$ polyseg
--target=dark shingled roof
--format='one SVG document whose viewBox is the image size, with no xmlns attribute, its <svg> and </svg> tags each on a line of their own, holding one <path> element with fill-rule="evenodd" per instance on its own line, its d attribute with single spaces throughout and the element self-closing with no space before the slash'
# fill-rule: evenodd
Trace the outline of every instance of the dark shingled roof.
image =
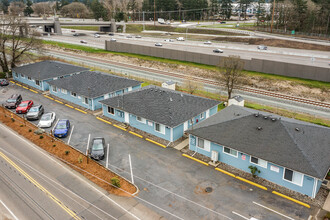
<svg viewBox="0 0 330 220">
<path fill-rule="evenodd" d="M 104 104 L 133 114 L 165 125 L 170 127 L 174 127 L 219 104 L 219 101 L 208 99 L 163 88 L 155 86 L 147 86 L 138 90 L 105 100 L 100 102 Z"/>
<path fill-rule="evenodd" d="M 89 69 L 57 61 L 47 60 L 46 61 L 36 62 L 38 63 L 29 64 L 18 67 L 13 68 L 13 71 L 17 73 L 23 74 L 30 77 L 34 79 L 43 80 L 66 75 L 79 72 L 88 70 Z"/>
<path fill-rule="evenodd" d="M 254 110 L 234 105 L 232 105 L 196 125 L 193 130 L 186 131 L 189 133 L 205 139 L 234 149 L 299 172 L 321 179 L 323 179 L 327 173 L 330 166 L 330 128 L 283 117 L 269 113 Z"/>
<path fill-rule="evenodd" d="M 74 92 L 80 95 L 91 98 L 97 97 L 113 92 L 123 89 L 140 85 L 142 83 L 139 81 L 133 80 L 105 73 L 94 71 L 96 72 L 88 71 L 87 71 L 71 76 L 49 82 L 49 84 L 61 88 L 65 89 L 69 91 Z"/>
</svg>

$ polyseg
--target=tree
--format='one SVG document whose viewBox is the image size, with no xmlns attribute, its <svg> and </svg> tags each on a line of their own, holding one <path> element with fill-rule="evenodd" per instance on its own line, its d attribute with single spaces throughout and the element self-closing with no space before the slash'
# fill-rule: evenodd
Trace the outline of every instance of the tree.
<svg viewBox="0 0 330 220">
<path fill-rule="evenodd" d="M 1 0 L 1 9 L 5 15 L 6 14 L 8 13 L 8 9 L 9 5 L 10 5 L 9 0 Z"/>
<path fill-rule="evenodd" d="M 219 68 L 219 73 L 214 75 L 213 77 L 219 84 L 219 85 L 224 83 L 227 90 L 228 96 L 228 100 L 229 98 L 230 100 L 233 89 L 237 87 L 238 85 L 242 83 L 242 79 L 243 79 L 245 75 L 242 71 L 242 70 L 244 66 L 244 61 L 241 60 L 239 56 L 230 56 L 228 57 L 222 57 L 218 66 Z"/>
<path fill-rule="evenodd" d="M 62 7 L 61 12 L 62 15 L 67 16 L 73 18 L 87 18 L 89 15 L 89 11 L 87 7 L 82 3 L 78 2 L 74 2 L 68 5 L 64 5 L 66 6 Z"/>
<path fill-rule="evenodd" d="M 221 0 L 221 4 L 220 8 L 221 14 L 223 18 L 223 19 L 228 20 L 226 19 L 230 19 L 232 13 L 232 9 L 231 0 Z"/>
<path fill-rule="evenodd" d="M 15 2 L 11 2 L 8 9 L 10 14 L 14 16 L 23 15 L 23 13 L 25 6 L 23 2 L 18 2 L 19 1 Z"/>
<path fill-rule="evenodd" d="M 12 68 L 16 67 L 16 66 L 19 61 L 24 55 L 28 55 L 28 52 L 32 51 L 37 51 L 41 50 L 42 46 L 41 40 L 37 38 L 33 29 L 30 29 L 29 25 L 20 16 L 8 15 L 2 15 L 0 18 L 0 23 L 2 28 L 0 30 L 0 66 L 3 72 L 9 72 Z M 24 37 L 22 32 L 26 32 Z"/>
<path fill-rule="evenodd" d="M 183 83 L 183 88 L 187 90 L 188 93 L 192 94 L 198 90 L 201 90 L 202 88 L 201 82 L 200 84 L 199 82 L 195 80 L 189 75 L 190 76 L 185 77 L 185 79 Z"/>
<path fill-rule="evenodd" d="M 101 17 L 104 20 L 108 20 L 107 12 L 105 7 L 97 0 L 93 0 L 91 4 L 91 11 L 92 9 L 94 19 L 99 20 Z"/>
<path fill-rule="evenodd" d="M 210 4 L 212 16 L 213 16 L 213 20 L 214 19 L 216 14 L 217 16 L 219 12 L 219 1 L 217 0 L 211 0 L 211 4 Z"/>
<path fill-rule="evenodd" d="M 239 6 L 241 10 L 244 14 L 244 20 L 246 20 L 246 15 L 247 9 L 251 3 L 253 1 L 251 0 L 240 0 L 238 1 L 239 5 Z"/>
<path fill-rule="evenodd" d="M 31 0 L 27 0 L 26 7 L 24 10 L 24 14 L 25 16 L 29 16 L 30 17 L 33 12 L 34 12 L 31 6 L 32 6 L 33 2 L 32 4 Z"/>
<path fill-rule="evenodd" d="M 42 2 L 38 3 L 34 3 L 32 6 L 33 11 L 34 9 L 34 13 L 38 14 L 40 16 L 44 16 L 48 15 L 52 13 L 52 7 L 50 3 L 48 2 Z"/>
<path fill-rule="evenodd" d="M 265 20 L 265 10 L 264 8 L 265 0 L 258 0 L 258 2 L 256 3 L 258 3 L 256 15 L 257 21 L 257 25 L 259 25 L 259 23 L 261 20 Z"/>
</svg>

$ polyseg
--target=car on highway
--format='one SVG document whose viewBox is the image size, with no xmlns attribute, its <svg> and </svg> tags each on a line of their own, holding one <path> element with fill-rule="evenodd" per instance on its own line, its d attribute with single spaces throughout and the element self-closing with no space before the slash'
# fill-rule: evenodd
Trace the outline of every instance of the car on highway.
<svg viewBox="0 0 330 220">
<path fill-rule="evenodd" d="M 136 35 L 135 38 L 143 38 L 139 35 Z"/>
<path fill-rule="evenodd" d="M 211 41 L 205 41 L 204 44 L 209 45 L 213 44 L 212 43 Z"/>
<path fill-rule="evenodd" d="M 174 40 L 172 39 L 164 39 L 165 42 L 174 42 Z"/>
<path fill-rule="evenodd" d="M 79 34 L 78 33 L 74 33 L 73 36 L 79 36 Z"/>
<path fill-rule="evenodd" d="M 33 105 L 33 101 L 31 100 L 26 100 L 28 101 L 23 101 L 18 105 L 16 109 L 16 113 L 23 114 L 28 112 Z"/>
<path fill-rule="evenodd" d="M 177 41 L 185 41 L 184 37 L 179 37 L 178 36 Z"/>
<path fill-rule="evenodd" d="M 14 94 L 8 99 L 7 99 L 5 103 L 4 102 L 5 107 L 9 109 L 13 108 L 17 108 L 17 107 L 22 101 L 22 96 L 19 94 Z"/>
<path fill-rule="evenodd" d="M 44 111 L 44 107 L 41 105 L 36 105 L 32 107 L 31 108 L 26 115 L 26 119 L 29 120 L 37 120 L 43 115 Z"/>
<path fill-rule="evenodd" d="M 127 35 L 126 38 L 132 38 L 132 35 Z"/>
<path fill-rule="evenodd" d="M 42 128 L 46 128 L 51 127 L 54 122 L 56 118 L 56 114 L 53 112 L 49 112 L 51 113 L 46 113 L 42 115 L 40 120 L 38 124 L 38 127 Z"/>
<path fill-rule="evenodd" d="M 0 79 L 0 86 L 5 86 L 9 85 L 9 84 L 8 80 L 4 79 Z"/>
<path fill-rule="evenodd" d="M 109 40 L 112 42 L 116 42 L 116 39 L 112 38 Z"/>
<path fill-rule="evenodd" d="M 223 53 L 223 50 L 222 50 L 218 48 L 217 48 L 212 51 L 215 53 Z"/>
<path fill-rule="evenodd" d="M 111 36 L 114 36 L 114 33 L 110 33 L 107 35 Z"/>
<path fill-rule="evenodd" d="M 100 38 L 100 35 L 98 34 L 94 34 L 94 38 Z"/>
<path fill-rule="evenodd" d="M 262 50 L 267 50 L 267 46 L 263 45 L 259 45 L 258 44 L 257 49 Z"/>
<path fill-rule="evenodd" d="M 67 136 L 69 132 L 70 128 L 70 121 L 67 119 L 63 119 L 59 120 L 54 129 L 54 132 L 53 133 L 55 137 L 62 138 Z"/>
<path fill-rule="evenodd" d="M 72 33 L 73 31 L 73 33 L 77 31 L 73 30 L 71 30 Z"/>
<path fill-rule="evenodd" d="M 80 43 L 87 44 L 87 41 L 83 40 L 81 40 Z"/>
<path fill-rule="evenodd" d="M 155 46 L 157 46 L 161 47 L 163 45 L 160 43 L 155 43 Z"/>
<path fill-rule="evenodd" d="M 100 160 L 104 159 L 105 155 L 105 139 L 101 137 L 97 137 L 92 139 L 90 150 L 90 157 L 95 160 Z"/>
</svg>

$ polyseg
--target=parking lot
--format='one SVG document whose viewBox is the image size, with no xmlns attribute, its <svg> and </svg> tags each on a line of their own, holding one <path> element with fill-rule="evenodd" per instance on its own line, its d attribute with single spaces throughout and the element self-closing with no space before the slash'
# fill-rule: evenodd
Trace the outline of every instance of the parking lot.
<svg viewBox="0 0 330 220">
<path fill-rule="evenodd" d="M 163 148 L 96 119 L 93 115 L 83 113 L 47 98 L 41 94 L 37 94 L 16 85 L 10 84 L 9 86 L 0 88 L 0 103 L 4 102 L 11 94 L 18 93 L 22 95 L 24 100 L 33 100 L 35 104 L 42 104 L 47 112 L 55 112 L 57 117 L 55 122 L 59 119 L 69 119 L 71 123 L 71 128 L 68 136 L 62 139 L 82 152 L 86 152 L 88 137 L 104 137 L 109 147 L 109 152 L 108 164 L 109 168 L 128 179 L 131 180 L 129 164 L 129 154 L 131 155 L 132 161 L 134 181 L 141 191 L 135 199 L 162 215 L 167 219 L 249 219 L 253 217 L 259 219 L 305 219 L 309 217 L 310 209 L 276 196 L 268 192 L 240 181 L 201 164 L 183 157 L 180 152 L 172 148 Z M 211 187 L 213 192 L 205 193 L 205 187 Z M 105 165 L 106 158 L 100 162 Z M 31 121 L 37 125 L 39 121 Z"/>
</svg>

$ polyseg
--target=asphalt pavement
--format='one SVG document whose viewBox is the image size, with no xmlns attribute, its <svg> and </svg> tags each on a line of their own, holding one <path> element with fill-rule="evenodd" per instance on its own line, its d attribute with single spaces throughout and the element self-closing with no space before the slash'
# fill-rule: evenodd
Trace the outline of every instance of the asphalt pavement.
<svg viewBox="0 0 330 220">
<path fill-rule="evenodd" d="M 134 198 L 140 205 L 144 205 L 165 218 L 170 219 L 248 219 L 252 217 L 259 219 L 284 219 L 304 219 L 308 219 L 311 210 L 290 201 L 276 196 L 271 193 L 247 184 L 189 159 L 182 157 L 180 152 L 172 148 L 162 148 L 98 120 L 93 115 L 85 114 L 48 99 L 42 95 L 33 93 L 15 85 L 11 85 L 0 89 L 0 104 L 13 93 L 21 93 L 24 100 L 31 99 L 37 104 L 45 105 L 46 112 L 51 111 L 56 112 L 58 118 L 68 118 L 74 126 L 69 143 L 81 151 L 85 153 L 89 134 L 93 137 L 98 136 L 104 137 L 110 146 L 108 161 L 109 168 L 128 179 L 131 179 L 128 157 L 130 153 L 132 160 L 134 182 L 140 188 L 140 193 Z M 68 184 L 72 183 L 64 175 L 61 179 Z M 212 192 L 208 193 L 204 192 L 206 187 L 212 187 Z M 49 169 L 46 163 L 41 169 Z M 82 207 L 73 206 L 72 209 L 77 210 Z M 105 165 L 106 159 L 100 162 Z M 69 137 L 63 140 L 68 141 Z"/>
</svg>

